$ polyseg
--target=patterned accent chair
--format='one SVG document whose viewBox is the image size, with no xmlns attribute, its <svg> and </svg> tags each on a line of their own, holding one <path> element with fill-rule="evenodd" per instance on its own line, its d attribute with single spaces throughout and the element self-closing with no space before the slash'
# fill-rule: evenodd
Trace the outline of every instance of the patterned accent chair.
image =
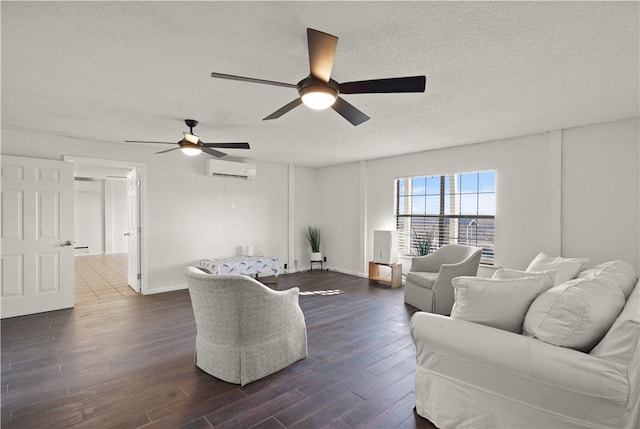
<svg viewBox="0 0 640 429">
<path fill-rule="evenodd" d="M 427 255 L 413 258 L 411 269 L 407 275 L 404 291 L 405 302 L 423 311 L 444 315 L 450 315 L 454 302 L 454 289 L 451 282 L 453 278 L 460 276 L 476 276 L 483 250 L 477 247 L 454 244 L 441 246 L 442 247 Z"/>
<path fill-rule="evenodd" d="M 193 267 L 188 267 L 185 273 L 191 298 L 197 329 L 195 351 L 195 365 L 210 375 L 230 383 L 244 385 L 272 374 L 307 356 L 307 334 L 304 316 L 298 302 L 299 288 L 282 291 L 276 291 L 247 276 L 239 275 L 217 275 L 207 274 Z"/>
</svg>

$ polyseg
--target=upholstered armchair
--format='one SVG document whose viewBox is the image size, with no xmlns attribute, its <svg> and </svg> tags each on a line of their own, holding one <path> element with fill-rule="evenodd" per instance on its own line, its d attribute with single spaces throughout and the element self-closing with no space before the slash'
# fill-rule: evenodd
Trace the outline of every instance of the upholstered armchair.
<svg viewBox="0 0 640 429">
<path fill-rule="evenodd" d="M 413 258 L 411 268 L 406 278 L 404 293 L 405 302 L 423 311 L 444 315 L 450 315 L 454 302 L 454 289 L 451 282 L 453 278 L 460 276 L 475 276 L 478 270 L 482 249 L 471 246 L 451 244 L 442 247 L 427 255 Z"/>
<path fill-rule="evenodd" d="M 299 289 L 295 288 L 283 291 L 275 291 L 249 277 L 241 275 L 217 275 L 207 274 L 193 267 L 188 267 L 185 273 L 191 298 L 197 331 L 195 350 L 196 366 L 209 374 L 226 382 L 244 385 L 272 374 L 307 356 L 307 336 L 305 320 L 298 301 Z"/>
</svg>

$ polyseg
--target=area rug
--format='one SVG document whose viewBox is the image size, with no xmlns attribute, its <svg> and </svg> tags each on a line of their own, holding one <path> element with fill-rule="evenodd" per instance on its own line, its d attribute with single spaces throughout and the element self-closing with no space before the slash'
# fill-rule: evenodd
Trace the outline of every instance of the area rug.
<svg viewBox="0 0 640 429">
<path fill-rule="evenodd" d="M 299 295 L 336 295 L 341 294 L 344 292 L 341 290 L 322 290 L 318 291 L 303 291 L 299 292 Z"/>
</svg>

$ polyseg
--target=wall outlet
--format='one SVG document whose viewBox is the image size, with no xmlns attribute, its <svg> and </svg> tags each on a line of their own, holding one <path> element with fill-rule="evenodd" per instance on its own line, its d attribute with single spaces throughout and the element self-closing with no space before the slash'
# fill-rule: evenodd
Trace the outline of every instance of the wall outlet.
<svg viewBox="0 0 640 429">
<path fill-rule="evenodd" d="M 327 259 L 325 255 L 323 259 L 324 259 L 324 262 L 327 262 Z"/>
<path fill-rule="evenodd" d="M 285 263 L 284 266 L 284 270 L 287 270 L 287 263 Z"/>
</svg>

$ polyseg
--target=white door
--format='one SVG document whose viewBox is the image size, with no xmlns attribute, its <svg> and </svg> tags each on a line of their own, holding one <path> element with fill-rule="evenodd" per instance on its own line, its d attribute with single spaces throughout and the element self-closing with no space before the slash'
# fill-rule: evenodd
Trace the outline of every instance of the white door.
<svg viewBox="0 0 640 429">
<path fill-rule="evenodd" d="M 140 182 L 139 182 L 136 167 L 128 172 L 127 177 L 127 199 L 128 221 L 128 230 L 126 234 L 128 237 L 128 283 L 132 289 L 139 293 L 141 281 L 140 276 L 140 223 L 139 188 Z"/>
<path fill-rule="evenodd" d="M 73 244 L 74 214 L 73 164 L 68 162 L 8 156 L 3 155 L 1 161 L 2 172 L 1 201 L 2 226 L 1 287 L 1 317 L 4 318 L 74 307 L 74 248 Z"/>
</svg>

